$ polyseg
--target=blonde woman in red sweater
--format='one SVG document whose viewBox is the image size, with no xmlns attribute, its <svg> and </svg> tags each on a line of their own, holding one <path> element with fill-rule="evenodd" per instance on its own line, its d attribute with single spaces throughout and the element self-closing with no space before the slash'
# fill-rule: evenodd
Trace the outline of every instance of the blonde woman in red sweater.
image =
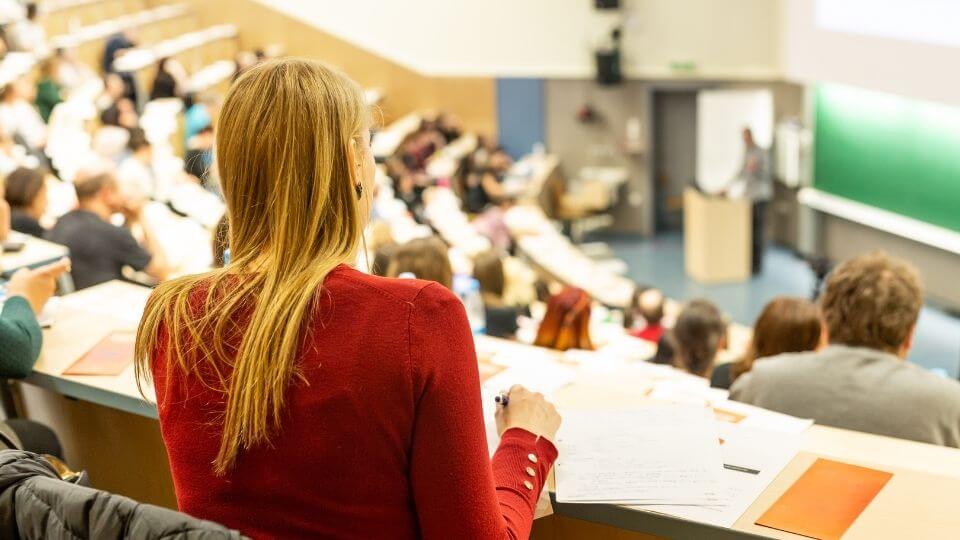
<svg viewBox="0 0 960 540">
<path fill-rule="evenodd" d="M 181 510 L 234 527 L 256 538 L 526 538 L 530 532 L 535 504 L 557 453 L 552 441 L 561 421 L 554 408 L 541 397 L 516 386 L 498 415 L 503 435 L 492 461 L 486 447 L 476 355 L 464 308 L 450 291 L 437 283 L 372 277 L 351 269 L 370 210 L 375 165 L 369 147 L 369 115 L 361 88 L 338 71 L 312 61 L 282 58 L 253 67 L 234 83 L 221 109 L 217 134 L 217 159 L 228 212 L 231 260 L 224 268 L 168 282 L 158 287 L 149 302 L 137 338 L 137 372 L 155 383 L 161 426 Z"/>
</svg>

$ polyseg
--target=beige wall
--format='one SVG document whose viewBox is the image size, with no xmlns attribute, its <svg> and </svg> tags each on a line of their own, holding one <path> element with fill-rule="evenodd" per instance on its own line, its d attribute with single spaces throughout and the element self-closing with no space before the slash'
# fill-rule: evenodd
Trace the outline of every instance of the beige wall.
<svg viewBox="0 0 960 540">
<path fill-rule="evenodd" d="M 593 50 L 617 23 L 624 26 L 624 71 L 634 78 L 674 77 L 669 66 L 672 61 L 693 62 L 697 69 L 685 77 L 723 79 L 771 79 L 780 73 L 779 34 L 781 0 L 622 0 L 623 10 L 603 13 L 594 9 L 592 0 L 417 0 L 395 1 L 373 0 L 257 0 L 304 22 L 424 74 L 445 75 L 552 77 L 590 77 L 594 71 Z"/>
<path fill-rule="evenodd" d="M 411 111 L 426 108 L 449 111 L 459 116 L 467 128 L 482 133 L 496 133 L 495 85 L 492 79 L 485 77 L 434 77 L 421 74 L 265 6 L 251 0 L 192 0 L 203 24 L 234 23 L 240 27 L 240 45 L 242 50 L 249 50 L 271 44 L 282 43 L 288 54 L 316 58 L 339 66 L 365 87 L 377 87 L 382 88 L 386 97 L 382 105 L 385 122 Z"/>
</svg>

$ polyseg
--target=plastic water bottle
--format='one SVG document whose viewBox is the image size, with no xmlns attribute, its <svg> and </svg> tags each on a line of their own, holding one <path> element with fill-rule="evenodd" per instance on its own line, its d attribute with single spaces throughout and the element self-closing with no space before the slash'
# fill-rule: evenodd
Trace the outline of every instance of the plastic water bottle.
<svg viewBox="0 0 960 540">
<path fill-rule="evenodd" d="M 471 278 L 465 292 L 462 298 L 470 325 L 471 329 L 474 334 L 484 334 L 486 325 L 484 303 L 480 291 L 479 282 L 475 279 Z"/>
</svg>

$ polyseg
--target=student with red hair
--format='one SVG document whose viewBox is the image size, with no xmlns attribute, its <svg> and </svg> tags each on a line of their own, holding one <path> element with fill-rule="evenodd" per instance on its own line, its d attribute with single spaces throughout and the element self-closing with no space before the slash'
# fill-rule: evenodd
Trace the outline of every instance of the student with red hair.
<svg viewBox="0 0 960 540">
<path fill-rule="evenodd" d="M 588 294 L 579 288 L 566 287 L 560 292 L 549 299 L 546 313 L 537 333 L 535 345 L 563 351 L 571 348 L 589 350 L 594 349 L 589 333 L 591 306 L 591 300 Z"/>
</svg>

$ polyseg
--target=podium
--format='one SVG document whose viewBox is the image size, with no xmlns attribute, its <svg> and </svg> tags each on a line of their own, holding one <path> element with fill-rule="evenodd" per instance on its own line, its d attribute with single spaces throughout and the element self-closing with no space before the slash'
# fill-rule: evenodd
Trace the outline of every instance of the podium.
<svg viewBox="0 0 960 540">
<path fill-rule="evenodd" d="M 751 277 L 752 237 L 751 204 L 749 200 L 737 200 L 707 195 L 690 187 L 684 194 L 684 244 L 685 268 L 687 275 L 696 281 L 707 284 L 746 281 Z"/>
</svg>

